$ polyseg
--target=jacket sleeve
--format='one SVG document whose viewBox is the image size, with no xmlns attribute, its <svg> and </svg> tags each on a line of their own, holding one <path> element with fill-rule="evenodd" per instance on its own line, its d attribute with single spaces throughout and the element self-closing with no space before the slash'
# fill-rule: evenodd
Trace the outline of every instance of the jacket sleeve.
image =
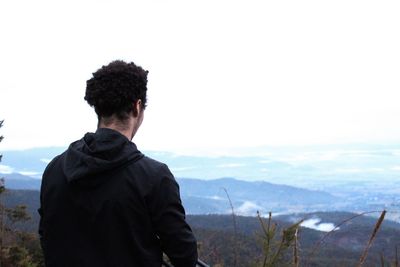
<svg viewBox="0 0 400 267">
<path fill-rule="evenodd" d="M 169 258 L 175 267 L 192 267 L 196 266 L 198 256 L 197 253 L 197 242 L 190 227 L 185 220 L 185 212 L 180 199 L 179 187 L 172 174 L 166 165 L 163 165 L 160 173 L 161 177 L 161 181 L 155 190 L 154 203 L 152 210 L 153 218 L 153 222 L 156 232 L 160 239 L 162 250 Z"/>
<path fill-rule="evenodd" d="M 48 187 L 49 169 L 53 168 L 54 164 L 55 161 L 61 156 L 57 156 L 48 164 L 42 176 L 41 186 L 40 193 L 40 205 L 38 211 L 40 217 L 39 222 L 38 232 L 40 240 L 40 243 L 43 253 L 45 264 L 46 265 L 48 258 L 49 253 L 48 248 L 49 248 L 46 241 L 47 238 L 46 231 L 48 227 L 48 223 L 46 222 L 46 218 L 48 215 L 46 212 L 46 202 L 44 197 L 45 197 L 47 190 Z"/>
<path fill-rule="evenodd" d="M 39 235 L 40 243 L 44 256 L 45 259 L 46 257 L 46 253 L 47 253 L 45 241 L 44 235 L 45 236 L 44 217 L 43 197 L 43 192 L 44 188 L 43 184 L 45 183 L 45 174 L 43 174 L 41 186 L 40 195 L 40 206 L 38 210 L 39 216 L 40 216 L 39 223 L 38 233 Z"/>
</svg>

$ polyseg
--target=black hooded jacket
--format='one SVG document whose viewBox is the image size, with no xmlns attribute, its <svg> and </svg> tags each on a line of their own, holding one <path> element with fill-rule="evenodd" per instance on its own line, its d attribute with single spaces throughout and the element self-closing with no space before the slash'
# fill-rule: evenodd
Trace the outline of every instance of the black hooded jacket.
<svg viewBox="0 0 400 267">
<path fill-rule="evenodd" d="M 191 230 L 185 220 L 185 213 L 181 203 L 178 185 L 167 166 L 145 156 L 137 150 L 136 146 L 120 133 L 111 129 L 101 128 L 94 133 L 88 133 L 82 139 L 71 144 L 67 151 L 55 158 L 47 167 L 43 175 L 41 191 L 41 206 L 39 210 L 41 217 L 39 230 L 46 266 L 84 267 L 89 266 L 103 267 L 102 266 L 122 267 L 141 266 L 146 267 L 161 266 L 163 251 L 167 254 L 174 266 L 190 267 L 195 266 L 197 259 L 197 245 Z"/>
</svg>

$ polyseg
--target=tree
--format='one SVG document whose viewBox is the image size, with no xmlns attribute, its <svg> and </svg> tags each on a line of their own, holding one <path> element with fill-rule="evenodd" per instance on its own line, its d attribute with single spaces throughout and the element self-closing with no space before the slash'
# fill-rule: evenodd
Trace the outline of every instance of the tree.
<svg viewBox="0 0 400 267">
<path fill-rule="evenodd" d="M 0 194 L 5 190 L 4 179 L 5 178 L 0 177 Z M 3 126 L 4 120 L 1 120 L 0 123 L 0 129 Z M 1 134 L 0 137 L 0 142 L 2 141 L 4 137 Z M 0 154 L 0 164 L 2 159 L 2 154 Z"/>
<path fill-rule="evenodd" d="M 282 230 L 281 238 L 277 240 L 277 224 L 272 222 L 272 214 L 273 213 L 269 212 L 268 222 L 264 222 L 264 219 L 261 217 L 259 212 L 257 212 L 257 216 L 260 222 L 262 230 L 263 236 L 262 234 L 263 260 L 258 264 L 263 267 L 284 266 L 299 266 L 298 245 L 298 231 L 303 220 L 297 222 Z M 293 248 L 293 253 L 290 253 L 290 248 Z"/>
<path fill-rule="evenodd" d="M 18 205 L 13 208 L 6 208 L 3 200 L 6 192 L 5 183 L 5 179 L 0 177 L 0 267 L 34 267 L 43 266 L 43 260 L 40 251 L 37 239 L 33 234 L 18 230 L 15 223 L 28 221 L 30 218 L 25 205 Z M 0 120 L 0 128 L 3 126 L 4 120 Z M 0 136 L 0 143 L 3 139 L 3 136 Z M 2 158 L 0 154 L 0 163 Z"/>
<path fill-rule="evenodd" d="M 2 194 L 5 190 L 5 185 L 4 178 L 0 177 L 0 267 L 2 264 L 1 265 L 1 260 L 3 257 L 3 251 L 4 231 L 4 217 L 5 219 L 4 213 L 5 209 L 3 204 L 2 201 Z M 0 123 L 0 128 L 3 126 L 4 120 L 1 120 Z M 0 138 L 0 142 L 2 141 L 4 137 L 1 134 Z M 0 153 L 0 161 L 1 163 L 2 156 Z"/>
</svg>

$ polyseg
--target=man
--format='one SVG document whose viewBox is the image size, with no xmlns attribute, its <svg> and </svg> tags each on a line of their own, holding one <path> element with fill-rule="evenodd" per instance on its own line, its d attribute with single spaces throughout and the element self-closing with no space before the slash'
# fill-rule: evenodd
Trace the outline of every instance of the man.
<svg viewBox="0 0 400 267">
<path fill-rule="evenodd" d="M 197 265 L 197 245 L 191 229 L 185 220 L 185 213 L 180 198 L 178 185 L 167 166 L 143 155 L 131 141 L 143 121 L 144 110 L 146 106 L 147 72 L 133 63 L 126 63 L 122 61 L 114 61 L 98 70 L 87 83 L 85 99 L 94 108 L 98 118 L 98 130 L 94 133 L 87 133 L 82 139 L 72 143 L 66 151 L 52 160 L 43 174 L 39 212 L 41 216 L 39 230 L 46 266 L 90 266 L 99 267 L 103 266 L 122 267 L 128 266 L 159 267 L 162 262 L 162 251 L 167 255 L 175 267 L 188 267 Z"/>
</svg>

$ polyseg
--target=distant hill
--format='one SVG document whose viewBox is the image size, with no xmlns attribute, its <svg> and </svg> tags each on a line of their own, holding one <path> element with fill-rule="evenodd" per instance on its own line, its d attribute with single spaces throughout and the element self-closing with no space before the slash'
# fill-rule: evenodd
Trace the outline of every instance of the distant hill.
<svg viewBox="0 0 400 267">
<path fill-rule="evenodd" d="M 262 212 L 272 211 L 276 213 L 289 213 L 299 211 L 317 211 L 324 210 L 333 203 L 341 203 L 341 199 L 323 191 L 308 190 L 284 185 L 280 185 L 264 182 L 252 182 L 242 181 L 231 178 L 225 178 L 213 180 L 206 180 L 181 178 L 177 179 L 180 186 L 181 196 L 188 214 L 222 214 L 230 212 L 230 207 L 227 196 L 224 189 L 226 189 L 231 199 L 237 213 L 243 215 L 255 215 L 258 210 Z M 39 190 L 40 188 L 41 180 L 19 174 L 11 173 L 13 174 L 1 174 L 6 180 L 6 187 L 10 189 Z"/>
<path fill-rule="evenodd" d="M 1 174 L 0 172 L 0 177 L 4 177 L 5 178 L 6 186 L 8 189 L 21 190 L 38 190 L 40 189 L 41 181 L 40 179 L 32 178 L 32 177 L 16 173 L 6 174 Z"/>
<path fill-rule="evenodd" d="M 211 180 L 187 179 L 178 179 L 180 185 L 182 198 L 190 214 L 226 213 L 231 211 L 227 196 L 224 189 L 227 191 L 235 209 L 236 213 L 244 215 L 255 215 L 257 211 L 265 212 L 272 211 L 276 213 L 285 213 L 299 211 L 314 211 L 325 210 L 326 206 L 342 201 L 341 199 L 323 191 L 308 190 L 291 186 L 281 185 L 264 182 L 251 182 L 243 181 L 231 178 L 226 178 Z"/>
</svg>

